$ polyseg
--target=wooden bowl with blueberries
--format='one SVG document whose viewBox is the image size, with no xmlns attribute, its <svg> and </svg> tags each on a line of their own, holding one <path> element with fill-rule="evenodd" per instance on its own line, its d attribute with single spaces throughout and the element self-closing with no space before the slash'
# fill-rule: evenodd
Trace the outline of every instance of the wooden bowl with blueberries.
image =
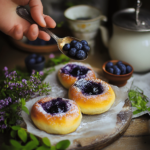
<svg viewBox="0 0 150 150">
<path fill-rule="evenodd" d="M 119 87 L 120 87 L 124 86 L 127 82 L 128 79 L 132 76 L 133 72 L 133 67 L 128 63 L 123 61 L 115 60 L 111 60 L 106 62 L 105 62 L 102 67 L 103 72 L 105 77 L 108 79 L 110 84 L 117 85 Z"/>
</svg>

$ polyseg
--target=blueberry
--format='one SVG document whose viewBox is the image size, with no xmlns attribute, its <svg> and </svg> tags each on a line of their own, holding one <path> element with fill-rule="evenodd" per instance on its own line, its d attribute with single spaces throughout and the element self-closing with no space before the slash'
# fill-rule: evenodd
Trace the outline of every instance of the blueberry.
<svg viewBox="0 0 150 150">
<path fill-rule="evenodd" d="M 30 58 L 29 60 L 29 64 L 35 64 L 36 62 L 35 58 Z"/>
<path fill-rule="evenodd" d="M 76 50 L 81 50 L 82 48 L 82 43 L 80 42 L 76 42 L 74 46 L 74 48 L 78 49 Z"/>
<path fill-rule="evenodd" d="M 63 48 L 64 51 L 68 51 L 70 48 L 70 44 L 68 43 L 64 45 Z"/>
<path fill-rule="evenodd" d="M 124 63 L 121 62 L 123 61 L 118 61 L 116 64 L 117 66 Z"/>
<path fill-rule="evenodd" d="M 86 52 L 82 50 L 78 50 L 80 51 L 77 51 L 76 57 L 79 59 L 84 59 L 86 56 Z"/>
<path fill-rule="evenodd" d="M 113 65 L 112 68 L 115 69 L 119 67 L 117 65 Z"/>
<path fill-rule="evenodd" d="M 108 62 L 106 65 L 106 70 L 111 67 L 113 67 L 113 63 L 112 62 Z"/>
<path fill-rule="evenodd" d="M 81 43 L 84 45 L 88 45 L 87 41 L 86 40 L 82 40 Z"/>
<path fill-rule="evenodd" d="M 76 48 L 71 48 L 68 53 L 70 56 L 74 57 L 75 56 L 77 51 Z"/>
<path fill-rule="evenodd" d="M 115 67 L 114 70 L 114 74 L 119 75 L 121 74 L 121 70 L 117 67 Z"/>
<path fill-rule="evenodd" d="M 132 71 L 132 67 L 128 65 L 126 67 L 126 73 L 130 73 Z"/>
<path fill-rule="evenodd" d="M 37 54 L 31 54 L 30 56 L 33 58 L 37 57 Z"/>
<path fill-rule="evenodd" d="M 36 59 L 36 63 L 38 63 L 42 62 L 43 59 L 42 56 L 38 56 Z"/>
<path fill-rule="evenodd" d="M 126 66 L 123 64 L 119 64 L 118 68 L 121 70 L 121 74 L 126 74 Z"/>
<path fill-rule="evenodd" d="M 83 45 L 82 49 L 86 52 L 89 52 L 90 51 L 90 47 L 87 45 Z"/>
<path fill-rule="evenodd" d="M 107 71 L 113 74 L 114 72 L 114 68 L 108 68 Z"/>
<path fill-rule="evenodd" d="M 73 42 L 72 40 L 70 44 L 72 48 L 73 46 L 74 48 L 75 43 L 77 43 L 76 39 L 75 41 L 74 39 Z"/>
</svg>

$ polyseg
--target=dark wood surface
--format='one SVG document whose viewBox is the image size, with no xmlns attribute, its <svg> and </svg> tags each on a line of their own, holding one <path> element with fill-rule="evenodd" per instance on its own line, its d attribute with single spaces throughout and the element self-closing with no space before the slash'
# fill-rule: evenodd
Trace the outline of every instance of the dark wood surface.
<svg viewBox="0 0 150 150">
<path fill-rule="evenodd" d="M 124 134 L 118 139 L 105 148 L 102 149 L 104 150 L 117 150 L 115 149 L 122 150 L 149 150 L 150 148 L 150 117 L 149 115 L 145 115 L 143 116 L 132 120 L 128 128 Z M 9 40 L 9 37 L 1 33 L 0 34 L 0 69 L 1 69 L 5 66 L 6 66 L 10 69 L 12 69 L 17 65 L 22 67 L 26 67 L 25 66 L 24 60 L 26 56 L 30 54 L 30 52 L 25 52 L 18 49 L 11 44 Z M 96 48 L 94 49 L 94 53 L 93 55 L 89 55 L 89 58 L 84 63 L 88 63 L 94 67 L 97 68 L 101 69 L 102 66 L 104 62 L 110 59 L 108 53 L 107 49 L 104 47 L 101 41 L 101 38 L 98 36 L 96 40 Z M 2 143 L 4 139 L 4 135 L 0 134 L 0 143 Z M 48 54 L 42 54 L 46 59 L 47 60 L 50 53 L 46 53 Z M 59 55 L 60 53 L 59 51 L 54 53 L 55 55 Z M 93 150 L 97 150 L 101 148 L 99 147 L 98 147 L 93 149 Z"/>
</svg>

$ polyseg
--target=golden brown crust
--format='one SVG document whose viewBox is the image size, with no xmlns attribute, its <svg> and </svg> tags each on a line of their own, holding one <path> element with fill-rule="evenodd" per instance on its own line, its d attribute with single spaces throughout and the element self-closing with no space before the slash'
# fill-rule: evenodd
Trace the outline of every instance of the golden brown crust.
<svg viewBox="0 0 150 150">
<path fill-rule="evenodd" d="M 69 88 L 68 97 L 73 100 L 78 104 L 80 108 L 82 113 L 92 115 L 96 114 L 100 114 L 109 110 L 113 103 L 114 103 L 115 99 L 115 94 L 113 90 L 109 84 L 99 79 L 87 79 L 85 80 L 90 80 L 99 83 L 101 83 L 105 90 L 102 94 L 96 95 L 92 95 L 86 96 L 83 94 L 82 93 L 80 89 L 73 85 Z"/>
<path fill-rule="evenodd" d="M 76 103 L 72 101 L 67 99 L 62 99 L 64 100 L 68 100 L 70 104 L 71 102 L 71 106 L 70 110 L 65 113 L 53 115 L 46 113 L 39 103 L 43 103 L 51 100 L 55 98 L 47 97 L 45 97 L 36 102 L 33 106 L 31 110 L 31 118 L 34 123 L 38 128 L 47 132 L 47 133 L 60 134 L 67 134 L 76 130 L 76 129 L 80 124 L 82 116 L 80 109 Z"/>
<path fill-rule="evenodd" d="M 75 81 L 79 80 L 78 79 L 77 77 L 74 77 L 70 75 L 63 73 L 61 71 L 62 68 L 61 67 L 58 71 L 58 78 L 61 84 L 67 89 L 69 89 L 70 86 L 75 83 Z M 90 69 L 87 74 L 86 77 L 87 78 L 96 78 L 95 72 L 93 70 L 90 66 L 82 63 L 73 62 L 71 63 L 67 63 L 70 64 L 75 64 L 80 65 L 86 67 Z"/>
</svg>

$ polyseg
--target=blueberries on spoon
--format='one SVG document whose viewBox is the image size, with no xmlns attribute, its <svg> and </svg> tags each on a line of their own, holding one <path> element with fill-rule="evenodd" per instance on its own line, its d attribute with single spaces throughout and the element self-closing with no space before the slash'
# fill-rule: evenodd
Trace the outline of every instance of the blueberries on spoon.
<svg viewBox="0 0 150 150">
<path fill-rule="evenodd" d="M 74 57 L 76 55 L 77 49 L 75 48 L 71 48 L 68 53 L 70 54 L 68 55 Z"/>
<path fill-rule="evenodd" d="M 84 59 L 86 56 L 86 54 L 84 50 L 81 50 L 77 51 L 76 57 L 79 59 Z"/>
<path fill-rule="evenodd" d="M 65 51 L 69 51 L 70 47 L 71 47 L 69 43 L 68 43 L 64 45 L 63 50 Z"/>
</svg>

